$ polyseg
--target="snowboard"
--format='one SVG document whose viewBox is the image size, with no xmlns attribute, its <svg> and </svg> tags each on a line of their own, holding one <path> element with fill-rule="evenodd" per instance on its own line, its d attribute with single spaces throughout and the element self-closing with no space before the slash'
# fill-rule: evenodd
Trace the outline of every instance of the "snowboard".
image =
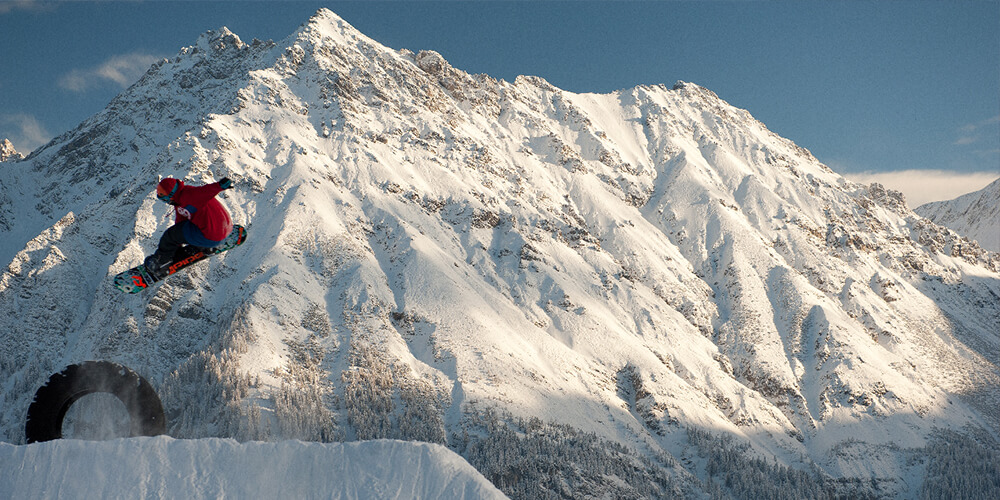
<svg viewBox="0 0 1000 500">
<path fill-rule="evenodd" d="M 171 264 L 165 268 L 165 273 L 161 276 L 155 276 L 146 269 L 143 264 L 117 274 L 114 279 L 114 286 L 125 293 L 133 294 L 141 292 L 153 284 L 177 272 L 211 256 L 219 254 L 240 245 L 246 240 L 247 232 L 243 226 L 234 225 L 230 234 L 219 246 L 207 249 L 190 246 L 182 247 L 175 255 Z"/>
</svg>

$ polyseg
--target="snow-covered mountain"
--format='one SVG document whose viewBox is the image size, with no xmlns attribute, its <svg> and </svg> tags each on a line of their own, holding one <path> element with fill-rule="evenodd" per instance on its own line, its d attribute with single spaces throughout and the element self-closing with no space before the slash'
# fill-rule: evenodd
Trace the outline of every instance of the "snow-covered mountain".
<svg viewBox="0 0 1000 500">
<path fill-rule="evenodd" d="M 123 363 L 149 379 L 161 394 L 173 437 L 329 440 L 400 438 L 447 444 L 511 497 L 869 495 L 914 497 L 935 487 L 1000 488 L 1000 457 L 994 450 L 1000 426 L 1000 256 L 913 213 L 895 191 L 848 182 L 801 148 L 698 85 L 642 86 L 606 94 L 573 94 L 532 76 L 508 82 L 457 70 L 435 51 L 391 50 L 366 37 L 325 9 L 282 42 L 244 42 L 225 28 L 207 33 L 172 59 L 162 61 L 100 113 L 20 161 L 0 163 L 0 326 L 0 437 L 22 443 L 23 418 L 35 388 L 68 363 L 97 358 Z M 223 196 L 236 221 L 249 227 L 248 243 L 134 297 L 113 290 L 110 276 L 142 261 L 169 223 L 153 192 L 158 173 L 198 183 L 229 176 L 237 185 Z M 965 468 L 943 457 L 959 449 L 976 464 Z"/>
<path fill-rule="evenodd" d="M 929 219 L 935 223 L 949 228 L 978 242 L 983 248 L 993 252 L 1000 252 L 1000 177 L 998 179 L 979 191 L 972 192 L 949 201 L 931 202 L 916 208 L 915 212 Z"/>
</svg>

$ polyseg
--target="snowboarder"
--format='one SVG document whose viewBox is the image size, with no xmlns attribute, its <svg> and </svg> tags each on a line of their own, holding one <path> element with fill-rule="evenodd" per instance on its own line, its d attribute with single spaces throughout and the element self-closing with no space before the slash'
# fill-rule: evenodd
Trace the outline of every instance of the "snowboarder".
<svg viewBox="0 0 1000 500">
<path fill-rule="evenodd" d="M 207 249 L 219 246 L 229 236 L 233 226 L 229 213 L 216 197 L 221 191 L 232 187 L 232 181 L 226 177 L 215 183 L 199 186 L 187 186 L 180 180 L 168 177 L 161 180 L 157 187 L 157 198 L 174 206 L 176 216 L 175 224 L 165 231 L 159 242 L 157 250 L 143 261 L 146 270 L 161 279 L 166 267 L 171 264 L 176 253 L 186 245 Z"/>
</svg>

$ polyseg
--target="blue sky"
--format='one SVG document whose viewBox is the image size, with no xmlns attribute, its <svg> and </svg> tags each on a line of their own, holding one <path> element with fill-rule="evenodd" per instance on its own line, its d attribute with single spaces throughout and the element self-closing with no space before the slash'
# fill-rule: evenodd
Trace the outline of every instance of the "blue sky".
<svg viewBox="0 0 1000 500">
<path fill-rule="evenodd" d="M 38 147 L 102 109 L 119 92 L 137 79 L 155 59 L 171 56 L 207 30 L 227 26 L 244 39 L 283 39 L 321 7 L 328 7 L 367 35 L 394 49 L 436 49 L 457 68 L 513 81 L 518 74 L 537 75 L 572 92 L 606 92 L 638 85 L 690 81 L 709 88 L 734 105 L 748 110 L 775 132 L 809 149 L 821 160 L 848 177 L 881 181 L 906 193 L 910 202 L 950 198 L 980 187 L 1000 176 L 1000 2 L 533 2 L 57 2 L 0 0 L 0 138 L 8 137 L 22 153 Z"/>
</svg>

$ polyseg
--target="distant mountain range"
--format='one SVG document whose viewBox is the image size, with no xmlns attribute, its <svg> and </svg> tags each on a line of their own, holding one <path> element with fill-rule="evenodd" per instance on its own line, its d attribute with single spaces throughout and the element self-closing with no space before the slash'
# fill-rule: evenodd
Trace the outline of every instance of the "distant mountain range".
<svg viewBox="0 0 1000 500">
<path fill-rule="evenodd" d="M 963 235 L 975 240 L 984 248 L 993 252 L 1000 252 L 1000 178 L 981 190 L 961 196 L 953 200 L 927 203 L 915 209 L 917 213 L 931 220 L 937 224 L 947 227 Z"/>
<path fill-rule="evenodd" d="M 662 497 L 898 497 L 988 491 L 1000 475 L 1000 255 L 912 212 L 895 191 L 848 182 L 798 146 L 699 85 L 641 86 L 608 94 L 575 94 L 525 75 L 512 82 L 462 72 L 434 51 L 392 50 L 368 38 L 328 10 L 321 10 L 286 40 L 245 42 L 225 28 L 207 33 L 172 59 L 161 61 L 99 113 L 24 158 L 0 163 L 0 337 L 0 439 L 21 444 L 25 413 L 35 389 L 68 363 L 103 358 L 130 366 L 157 387 L 176 438 L 230 437 L 243 440 L 343 441 L 392 438 L 445 443 L 513 498 Z M 153 190 L 159 174 L 199 184 L 230 176 L 236 184 L 222 199 L 251 236 L 243 245 L 133 297 L 114 290 L 110 276 L 141 262 L 170 223 Z"/>
</svg>

